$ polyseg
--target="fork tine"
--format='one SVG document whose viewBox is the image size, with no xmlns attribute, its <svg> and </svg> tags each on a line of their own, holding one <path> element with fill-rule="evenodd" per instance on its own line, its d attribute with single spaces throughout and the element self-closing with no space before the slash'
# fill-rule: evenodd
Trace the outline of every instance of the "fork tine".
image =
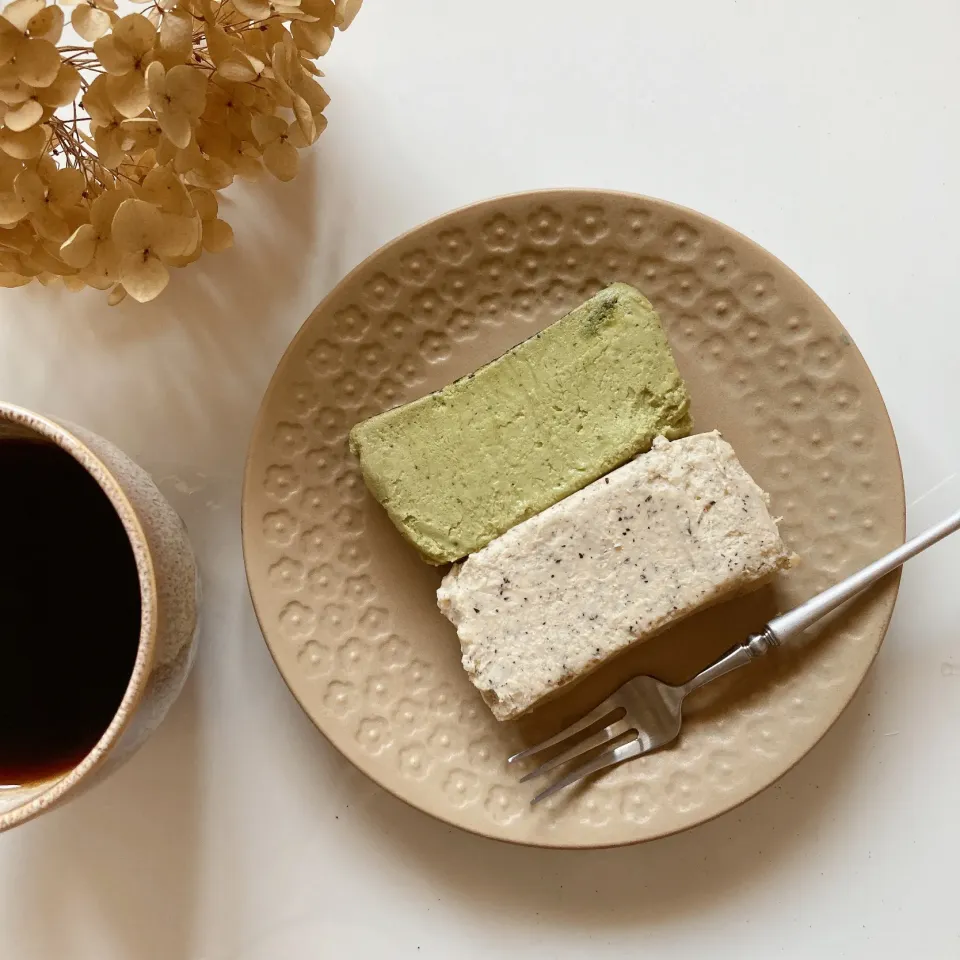
<svg viewBox="0 0 960 960">
<path fill-rule="evenodd" d="M 546 799 L 565 787 L 570 785 L 594 773 L 641 755 L 646 752 L 640 741 L 634 740 L 607 751 L 580 767 L 572 771 L 536 795 L 530 803 L 534 805 Z"/>
<path fill-rule="evenodd" d="M 559 744 L 603 719 L 616 710 L 617 706 L 610 703 L 608 698 L 584 716 L 556 734 L 533 746 L 527 748 L 509 757 L 507 762 L 512 763 L 522 760 L 549 747 Z"/>
<path fill-rule="evenodd" d="M 589 751 L 621 737 L 628 733 L 636 735 L 637 731 L 628 723 L 624 720 L 618 720 L 583 740 L 579 741 L 569 748 L 520 778 L 521 783 L 546 773 L 567 762 L 581 756 Z"/>
</svg>

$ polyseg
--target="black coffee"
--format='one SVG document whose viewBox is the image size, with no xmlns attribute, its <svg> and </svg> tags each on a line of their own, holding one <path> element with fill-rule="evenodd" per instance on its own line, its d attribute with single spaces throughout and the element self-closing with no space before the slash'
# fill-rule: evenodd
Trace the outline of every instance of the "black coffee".
<svg viewBox="0 0 960 960">
<path fill-rule="evenodd" d="M 139 641 L 141 609 L 138 575 L 128 536 L 107 497 L 82 466 L 55 445 L 25 440 L 0 440 L 0 787 L 28 784 L 69 770 L 91 750 L 114 717 L 131 676 Z"/>
</svg>

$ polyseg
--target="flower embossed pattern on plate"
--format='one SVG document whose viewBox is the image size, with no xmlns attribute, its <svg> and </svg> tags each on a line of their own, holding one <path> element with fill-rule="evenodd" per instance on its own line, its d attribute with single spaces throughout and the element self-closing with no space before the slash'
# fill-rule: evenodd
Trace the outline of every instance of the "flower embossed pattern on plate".
<svg viewBox="0 0 960 960">
<path fill-rule="evenodd" d="M 829 309 L 785 266 L 747 239 L 706 217 L 656 200 L 599 191 L 544 191 L 485 202 L 444 216 L 387 245 L 345 279 L 307 320 L 274 376 L 256 425 L 246 473 L 243 508 L 245 561 L 264 636 L 287 683 L 313 721 L 350 760 L 393 793 L 443 820 L 492 837 L 547 846 L 593 846 L 635 842 L 683 829 L 730 809 L 775 780 L 817 742 L 853 695 L 879 647 L 894 604 L 897 582 L 880 585 L 819 633 L 711 686 L 690 703 L 682 737 L 674 747 L 610 771 L 594 783 L 530 808 L 531 791 L 504 762 L 524 743 L 550 732 L 639 671 L 681 681 L 771 617 L 902 541 L 903 489 L 897 449 L 883 403 L 863 359 Z M 769 492 L 785 538 L 803 561 L 774 586 L 701 614 L 602 668 L 571 691 L 515 724 L 497 724 L 461 670 L 457 635 L 436 609 L 435 592 L 443 572 L 418 560 L 365 489 L 346 442 L 350 427 L 361 419 L 434 390 L 504 353 L 615 279 L 633 283 L 654 301 L 693 396 L 697 431 L 720 428 L 758 482 Z"/>
</svg>

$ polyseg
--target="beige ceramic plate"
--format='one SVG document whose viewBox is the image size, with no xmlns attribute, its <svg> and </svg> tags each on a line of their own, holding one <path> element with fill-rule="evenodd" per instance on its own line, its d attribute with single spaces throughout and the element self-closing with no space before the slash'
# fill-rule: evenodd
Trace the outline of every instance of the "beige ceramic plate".
<svg viewBox="0 0 960 960">
<path fill-rule="evenodd" d="M 777 779 L 818 741 L 848 703 L 877 652 L 892 611 L 898 584 L 888 581 L 818 635 L 704 690 L 692 705 L 679 745 L 611 771 L 597 782 L 531 809 L 532 784 L 519 785 L 504 759 L 532 738 L 547 734 L 639 670 L 680 681 L 772 616 L 903 540 L 903 487 L 897 448 L 883 403 L 864 360 L 829 309 L 782 263 L 737 233 L 692 211 L 642 197 L 594 191 L 550 191 L 492 200 L 444 216 L 385 246 L 348 276 L 311 315 L 286 353 L 270 385 L 255 428 L 245 479 L 242 532 L 249 583 L 263 633 L 287 684 L 317 726 L 362 770 L 398 797 L 448 822 L 495 838 L 547 846 L 587 847 L 640 841 L 690 827 L 735 806 Z M 435 592 L 443 571 L 422 564 L 367 493 L 344 440 L 353 422 L 442 386 L 504 352 L 615 279 L 636 284 L 658 307 L 693 397 L 698 431 L 719 427 L 755 478 L 769 491 L 785 537 L 804 562 L 772 588 L 708 611 L 621 659 L 527 721 L 498 725 L 464 676 L 456 633 L 436 609 Z"/>
</svg>

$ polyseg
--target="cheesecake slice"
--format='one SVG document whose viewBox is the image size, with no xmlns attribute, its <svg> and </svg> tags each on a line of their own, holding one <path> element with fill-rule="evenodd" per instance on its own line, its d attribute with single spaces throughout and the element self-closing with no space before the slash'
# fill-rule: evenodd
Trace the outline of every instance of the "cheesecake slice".
<svg viewBox="0 0 960 960">
<path fill-rule="evenodd" d="M 767 508 L 767 497 L 740 464 L 731 446 L 715 431 L 669 442 L 658 437 L 652 450 L 505 533 L 448 573 L 438 592 L 439 608 L 457 627 L 465 670 L 499 721 L 514 718 L 631 645 L 647 639 L 710 604 L 755 587 L 791 564 L 791 557 Z"/>
<path fill-rule="evenodd" d="M 458 560 L 650 447 L 655 436 L 683 437 L 692 430 L 688 395 L 655 310 L 638 290 L 617 282 L 505 355 L 440 391 L 361 422 L 351 430 L 350 441 L 367 485 L 401 533 L 433 564 Z"/>
</svg>

